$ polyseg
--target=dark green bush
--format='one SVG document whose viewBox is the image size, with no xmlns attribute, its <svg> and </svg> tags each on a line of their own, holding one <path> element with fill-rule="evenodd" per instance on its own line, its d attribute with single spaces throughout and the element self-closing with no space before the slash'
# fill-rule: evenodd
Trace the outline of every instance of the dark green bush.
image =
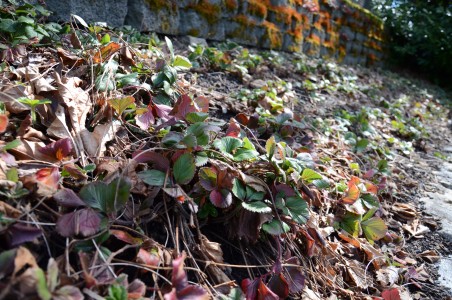
<svg viewBox="0 0 452 300">
<path fill-rule="evenodd" d="M 402 67 L 406 67 L 414 71 L 420 72 L 432 80 L 443 85 L 450 83 L 452 76 L 452 5 L 450 0 L 376 0 L 374 3 L 374 9 L 375 13 L 380 15 L 385 21 L 385 25 L 388 32 L 388 41 L 390 60 L 392 63 Z"/>
</svg>

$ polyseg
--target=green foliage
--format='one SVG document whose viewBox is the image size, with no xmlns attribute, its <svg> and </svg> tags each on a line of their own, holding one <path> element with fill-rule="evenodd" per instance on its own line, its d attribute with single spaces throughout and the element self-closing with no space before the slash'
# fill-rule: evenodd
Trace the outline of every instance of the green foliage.
<svg viewBox="0 0 452 300">
<path fill-rule="evenodd" d="M 449 84 L 452 77 L 452 29 L 452 8 L 449 1 L 445 0 L 426 1 L 420 0 L 415 1 L 407 0 L 398 1 L 388 0 L 380 0 L 375 7 L 375 11 L 385 20 L 385 25 L 389 34 L 389 46 L 392 62 L 401 66 L 424 73 L 427 77 L 444 84 Z"/>
<path fill-rule="evenodd" d="M 42 100 L 25 98 L 20 98 L 16 101 L 18 101 L 26 105 L 30 106 L 32 121 L 35 122 L 36 122 L 36 106 L 44 104 L 48 104 L 52 103 L 50 100 L 46 99 Z"/>
<path fill-rule="evenodd" d="M 271 235 L 280 235 L 284 233 L 287 233 L 290 229 L 289 225 L 284 222 L 280 221 L 276 219 L 273 219 L 273 220 L 269 222 L 262 225 L 262 229 L 266 232 Z"/>
<path fill-rule="evenodd" d="M 131 185 L 130 181 L 126 178 L 115 178 L 111 183 L 107 184 L 103 182 L 99 181 L 93 182 L 83 187 L 80 191 L 80 196 L 84 202 L 93 208 L 98 209 L 103 212 L 107 214 L 112 214 L 116 213 L 124 207 L 129 197 Z"/>
<path fill-rule="evenodd" d="M 38 22 L 38 19 L 49 16 L 50 12 L 40 5 L 33 5 L 26 3 L 24 5 L 15 7 L 14 10 L 5 9 L 0 10 L 0 36 L 11 44 L 12 48 L 18 44 L 28 44 L 31 39 L 35 39 L 39 42 L 45 39 L 49 40 L 57 36 L 56 34 L 60 33 L 62 29 L 61 25 L 54 23 L 43 24 Z M 8 49 L 7 45 L 0 43 L 0 49 Z"/>
<path fill-rule="evenodd" d="M 106 298 L 106 300 L 127 300 L 128 298 L 127 291 L 125 287 L 121 285 L 110 285 L 108 289 L 108 295 Z"/>
<path fill-rule="evenodd" d="M 182 184 L 186 184 L 192 180 L 196 172 L 195 159 L 193 155 L 189 153 L 184 153 L 177 159 L 174 165 L 173 170 L 175 179 L 177 183 Z"/>
</svg>

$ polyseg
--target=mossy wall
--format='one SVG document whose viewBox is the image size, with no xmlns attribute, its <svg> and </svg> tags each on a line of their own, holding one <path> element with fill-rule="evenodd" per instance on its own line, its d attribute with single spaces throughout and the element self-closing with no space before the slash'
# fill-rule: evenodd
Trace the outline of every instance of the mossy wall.
<svg viewBox="0 0 452 300">
<path fill-rule="evenodd" d="M 303 52 L 314 57 L 331 57 L 349 64 L 371 65 L 380 62 L 383 57 L 383 23 L 368 11 L 348 0 L 114 0 L 47 0 L 50 9 L 55 11 L 61 19 L 66 19 L 70 13 L 81 15 L 88 22 L 105 21 L 114 26 L 131 25 L 141 30 L 176 35 L 190 35 L 220 41 L 228 39 L 247 45 L 294 52 Z"/>
<path fill-rule="evenodd" d="M 215 40 L 222 40 L 229 39 L 243 44 L 265 48 L 295 52 L 303 52 L 314 57 L 332 57 L 343 62 L 353 64 L 372 65 L 381 61 L 383 54 L 383 25 L 382 21 L 363 8 L 347 0 L 193 0 L 194 1 L 177 1 L 177 6 L 174 6 L 166 13 L 179 16 L 180 24 L 172 24 L 172 29 L 177 28 L 177 33 L 172 30 L 159 32 L 186 35 L 187 34 Z M 147 0 L 153 2 L 159 0 Z"/>
</svg>

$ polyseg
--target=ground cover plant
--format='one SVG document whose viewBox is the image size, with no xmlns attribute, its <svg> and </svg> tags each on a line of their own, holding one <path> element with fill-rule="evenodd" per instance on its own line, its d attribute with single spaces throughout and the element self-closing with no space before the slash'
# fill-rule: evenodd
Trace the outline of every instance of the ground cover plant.
<svg viewBox="0 0 452 300">
<path fill-rule="evenodd" d="M 290 297 L 345 298 L 405 299 L 411 293 L 422 296 L 431 279 L 424 261 L 438 259 L 439 253 L 433 250 L 414 255 L 405 248 L 406 239 L 418 238 L 434 227 L 434 222 L 426 223 L 406 193 L 408 176 L 393 160 L 412 155 L 417 148 L 427 152 L 431 123 L 446 119 L 441 91 L 425 90 L 393 74 L 349 69 L 330 62 L 274 52 L 257 52 L 229 42 L 212 47 L 174 43 L 174 39 L 138 33 L 129 28 L 116 29 L 88 24 L 75 14 L 65 26 L 40 23 L 40 18 L 48 14 L 42 6 L 2 6 L 1 36 L 0 139 L 0 298 L 73 299 L 130 299 L 153 298 L 176 299 L 282 299 Z M 220 74 L 220 88 L 207 78 Z"/>
</svg>

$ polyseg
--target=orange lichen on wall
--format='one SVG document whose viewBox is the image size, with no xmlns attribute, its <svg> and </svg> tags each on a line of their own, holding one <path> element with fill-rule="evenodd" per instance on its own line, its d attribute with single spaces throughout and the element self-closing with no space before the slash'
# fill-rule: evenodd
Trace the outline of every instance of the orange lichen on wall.
<svg viewBox="0 0 452 300">
<path fill-rule="evenodd" d="M 267 6 L 265 3 L 261 3 L 264 1 L 254 0 L 248 0 L 248 9 L 247 9 L 250 14 L 253 15 L 264 18 L 264 20 L 267 16 Z"/>
<path fill-rule="evenodd" d="M 370 48 L 380 51 L 382 51 L 382 49 L 380 45 L 376 42 L 372 40 L 365 42 L 364 45 L 364 46 Z"/>
<path fill-rule="evenodd" d="M 375 63 L 378 59 L 376 55 L 372 53 L 370 53 L 367 55 L 368 63 L 371 65 Z"/>
<path fill-rule="evenodd" d="M 303 4 L 303 0 L 289 0 L 289 3 L 292 5 L 297 5 L 301 6 Z"/>
<path fill-rule="evenodd" d="M 267 38 L 268 38 L 270 44 L 270 48 L 272 49 L 279 48 L 282 46 L 282 35 L 278 27 L 273 23 L 266 21 L 265 20 L 262 24 L 266 29 Z"/>
<path fill-rule="evenodd" d="M 302 16 L 303 29 L 306 30 L 311 28 L 310 19 L 309 21 L 309 16 L 304 14 Z"/>
<path fill-rule="evenodd" d="M 238 8 L 238 4 L 236 0 L 225 0 L 225 5 L 228 10 L 233 11 Z"/>
<path fill-rule="evenodd" d="M 304 50 L 311 54 L 316 55 L 334 56 L 351 62 L 358 61 L 373 61 L 374 57 L 368 55 L 368 51 L 374 54 L 375 59 L 379 57 L 382 50 L 383 30 L 383 24 L 381 20 L 355 3 L 351 0 L 288 0 L 284 1 L 264 0 L 191 0 L 181 10 L 193 9 L 211 25 L 221 20 L 227 23 L 232 20 L 231 29 L 226 30 L 227 37 L 251 45 L 257 45 L 275 49 L 294 51 Z M 153 7 L 164 9 L 174 12 L 169 3 L 178 3 L 178 1 L 160 0 L 144 0 L 152 3 Z M 197 28 L 187 28 L 192 35 L 198 35 Z M 348 59 L 355 55 L 359 60 Z M 176 14 L 180 5 L 176 4 Z"/>
<path fill-rule="evenodd" d="M 276 13 L 278 18 L 280 18 L 276 21 L 279 21 L 289 25 L 291 24 L 293 19 L 297 22 L 301 22 L 302 20 L 302 15 L 295 9 L 289 6 L 272 6 L 268 9 Z"/>
<path fill-rule="evenodd" d="M 255 21 L 251 19 L 245 15 L 239 15 L 235 17 L 234 16 L 233 20 L 240 24 L 241 24 L 245 26 L 256 26 L 256 21 Z"/>
<path fill-rule="evenodd" d="M 207 0 L 202 0 L 197 4 L 188 5 L 187 8 L 191 8 L 198 12 L 199 14 L 207 20 L 209 24 L 213 24 L 218 22 L 220 20 L 221 14 L 221 10 L 219 5 L 216 5 L 211 3 Z"/>
<path fill-rule="evenodd" d="M 309 37 L 305 40 L 311 43 L 316 45 L 320 45 L 321 44 L 321 40 L 320 37 L 313 33 L 311 33 Z"/>
<path fill-rule="evenodd" d="M 292 29 L 293 30 L 288 30 L 287 33 L 293 37 L 295 43 L 301 43 L 303 40 L 303 25 L 299 25 Z"/>
<path fill-rule="evenodd" d="M 174 7 L 172 3 L 166 0 L 147 0 L 146 2 L 149 6 L 151 10 L 154 10 L 167 9 L 171 11 L 172 10 L 177 8 L 175 7 Z"/>
</svg>

